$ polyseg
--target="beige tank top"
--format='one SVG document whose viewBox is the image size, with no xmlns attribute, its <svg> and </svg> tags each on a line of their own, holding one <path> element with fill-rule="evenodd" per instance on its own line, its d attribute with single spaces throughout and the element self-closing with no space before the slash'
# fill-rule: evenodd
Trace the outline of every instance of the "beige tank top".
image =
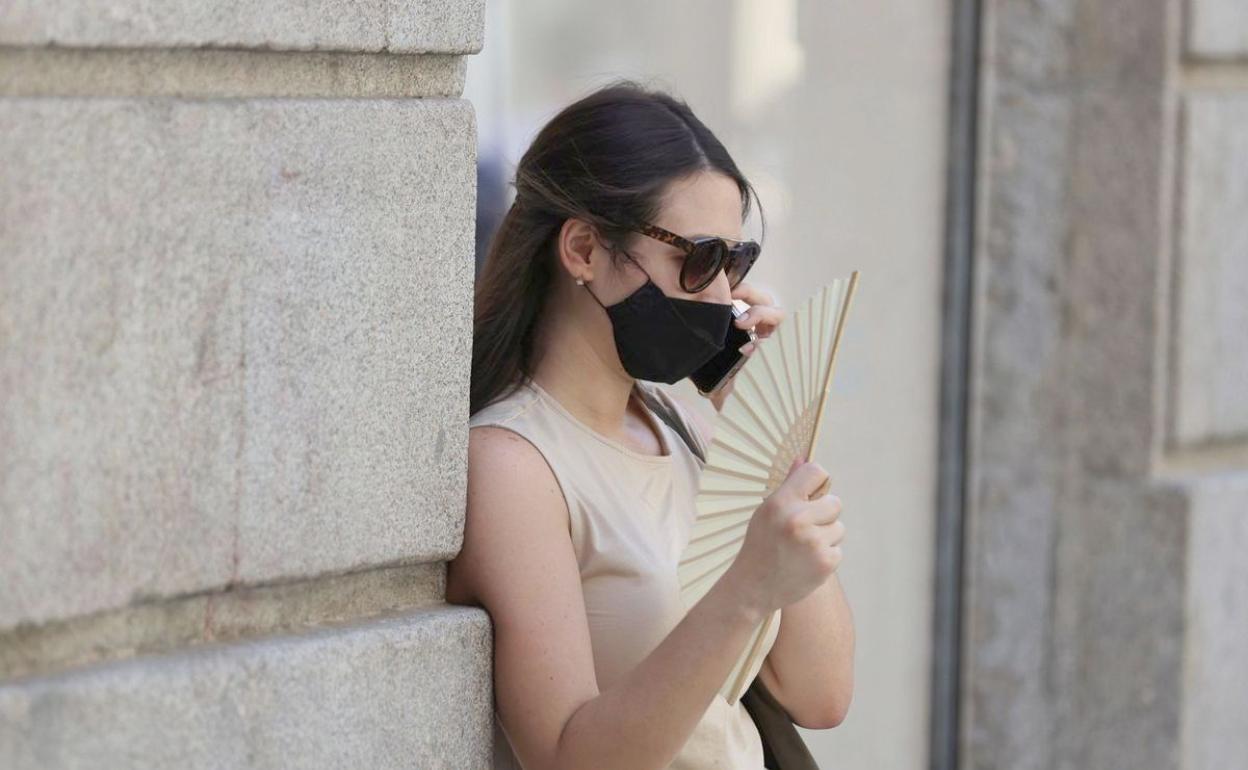
<svg viewBox="0 0 1248 770">
<path fill-rule="evenodd" d="M 584 425 L 535 381 L 526 380 L 517 391 L 483 408 L 469 419 L 470 427 L 491 425 L 513 430 L 541 451 L 560 485 L 568 507 L 570 535 L 578 561 L 598 686 L 604 691 L 643 660 L 685 616 L 677 576 L 677 563 L 690 536 L 696 495 L 702 463 L 681 437 L 653 411 L 660 408 L 682 425 L 704 454 L 706 448 L 683 407 L 657 384 L 638 380 L 633 390 L 664 444 L 662 457 L 640 453 Z M 741 701 L 731 705 L 718 692 L 669 770 L 763 770 L 765 761 L 759 732 Z M 494 770 L 522 770 L 494 710 Z M 763 648 L 770 650 L 780 626 L 774 623 Z"/>
</svg>

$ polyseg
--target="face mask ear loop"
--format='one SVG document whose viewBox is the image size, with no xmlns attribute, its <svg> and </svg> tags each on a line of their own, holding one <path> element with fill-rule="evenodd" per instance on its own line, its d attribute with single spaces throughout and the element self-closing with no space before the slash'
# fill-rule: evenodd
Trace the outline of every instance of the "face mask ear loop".
<svg viewBox="0 0 1248 770">
<path fill-rule="evenodd" d="M 606 311 L 606 307 L 596 296 L 589 286 L 589 282 L 582 279 L 578 279 L 577 283 L 583 287 L 600 306 Z M 589 264 L 589 260 L 585 261 Z"/>
<path fill-rule="evenodd" d="M 606 311 L 606 306 L 602 304 L 600 300 L 596 296 L 593 291 L 589 287 L 588 282 L 580 283 L 585 289 L 598 304 Z"/>
</svg>

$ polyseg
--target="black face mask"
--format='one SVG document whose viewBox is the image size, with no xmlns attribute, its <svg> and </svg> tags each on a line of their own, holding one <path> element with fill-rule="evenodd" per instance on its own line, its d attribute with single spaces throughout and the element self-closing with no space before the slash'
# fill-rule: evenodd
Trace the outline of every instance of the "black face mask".
<svg viewBox="0 0 1248 770">
<path fill-rule="evenodd" d="M 603 307 L 611 320 L 617 352 L 626 371 L 634 378 L 673 384 L 690 375 L 723 349 L 733 316 L 731 304 L 697 301 L 668 297 L 646 274 L 647 282 L 618 303 L 605 307 L 591 290 L 590 295 Z"/>
</svg>

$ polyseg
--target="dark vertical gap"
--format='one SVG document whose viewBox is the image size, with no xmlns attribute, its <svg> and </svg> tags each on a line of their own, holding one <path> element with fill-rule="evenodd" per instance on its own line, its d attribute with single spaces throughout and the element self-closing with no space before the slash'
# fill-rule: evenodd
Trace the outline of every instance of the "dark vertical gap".
<svg viewBox="0 0 1248 770">
<path fill-rule="evenodd" d="M 961 649 L 963 570 L 963 517 L 966 495 L 968 401 L 972 324 L 973 251 L 974 245 L 981 0 L 952 0 L 952 12 L 944 250 L 938 453 L 938 473 L 930 728 L 930 767 L 936 770 L 956 770 L 959 763 Z"/>
</svg>

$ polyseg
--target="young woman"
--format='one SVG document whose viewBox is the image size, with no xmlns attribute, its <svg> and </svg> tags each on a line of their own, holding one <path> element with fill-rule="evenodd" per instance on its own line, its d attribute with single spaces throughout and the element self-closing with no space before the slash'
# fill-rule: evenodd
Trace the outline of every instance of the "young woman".
<svg viewBox="0 0 1248 770">
<path fill-rule="evenodd" d="M 676 383 L 721 350 L 729 322 L 768 337 L 785 316 L 766 293 L 741 282 L 759 248 L 741 237 L 753 190 L 720 143 L 681 100 L 622 80 L 567 106 L 543 128 L 516 167 L 516 198 L 494 238 L 475 295 L 466 521 L 463 548 L 448 570 L 447 601 L 486 608 L 494 628 L 495 768 L 591 770 L 658 768 L 760 770 L 765 766 L 760 735 L 740 700 L 731 706 L 718 692 L 760 620 L 782 607 L 781 622 L 766 641 L 769 650 L 758 675 L 799 725 L 816 728 L 836 726 L 843 718 L 852 694 L 852 620 L 834 573 L 841 560 L 840 500 L 831 494 L 808 500 L 828 476 L 816 462 L 795 462 L 786 479 L 753 514 L 737 558 L 705 597 L 686 614 L 680 600 L 676 566 L 690 533 L 701 461 L 658 413 L 680 422 L 705 450 L 711 428 L 654 382 Z M 733 298 L 752 303 L 747 316 L 732 319 Z M 731 383 L 710 397 L 719 409 Z"/>
</svg>

